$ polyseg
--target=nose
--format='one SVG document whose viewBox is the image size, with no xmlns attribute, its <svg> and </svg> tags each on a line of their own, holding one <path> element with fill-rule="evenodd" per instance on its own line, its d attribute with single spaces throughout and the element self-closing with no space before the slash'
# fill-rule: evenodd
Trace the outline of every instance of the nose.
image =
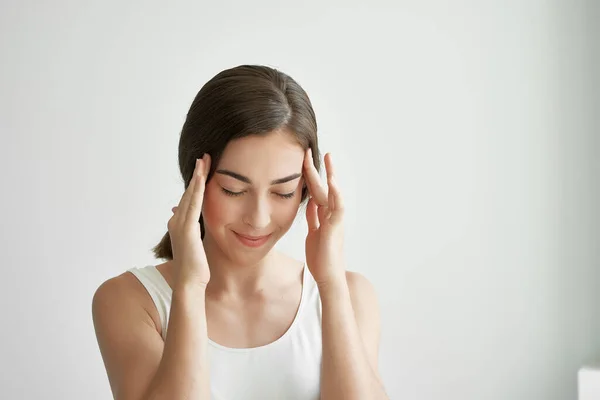
<svg viewBox="0 0 600 400">
<path fill-rule="evenodd" d="M 258 195 L 257 198 L 250 204 L 248 209 L 243 220 L 247 225 L 251 226 L 254 230 L 262 232 L 269 226 L 271 218 L 271 211 L 269 202 Z"/>
</svg>

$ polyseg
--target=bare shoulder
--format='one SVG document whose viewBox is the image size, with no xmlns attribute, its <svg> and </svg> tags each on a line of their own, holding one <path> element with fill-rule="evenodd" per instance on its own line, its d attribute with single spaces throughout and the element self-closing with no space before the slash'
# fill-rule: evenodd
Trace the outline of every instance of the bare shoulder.
<svg viewBox="0 0 600 400">
<path fill-rule="evenodd" d="M 378 297 L 374 285 L 363 275 L 357 272 L 350 271 L 346 271 L 346 279 L 356 319 L 359 325 L 364 324 L 373 326 L 374 329 L 379 329 L 379 308 Z"/>
<path fill-rule="evenodd" d="M 126 314 L 134 312 L 139 316 L 143 318 L 145 322 L 154 328 L 159 335 L 161 335 L 161 325 L 160 316 L 152 299 L 147 291 L 138 279 L 131 272 L 124 272 L 121 274 L 111 278 L 103 282 L 95 291 L 92 302 L 92 313 L 94 318 L 100 321 L 104 318 L 112 319 L 119 316 L 123 313 Z"/>
<path fill-rule="evenodd" d="M 154 314 L 159 318 L 151 298 L 144 287 L 134 275 L 128 272 L 124 272 L 103 282 L 95 291 L 92 302 L 92 312 L 97 311 L 102 312 L 116 305 L 140 308 L 146 311 L 153 321 L 157 321 Z"/>
<path fill-rule="evenodd" d="M 136 398 L 142 395 L 159 364 L 164 344 L 153 320 L 147 309 L 152 300 L 143 287 L 131 273 L 127 272 L 104 281 L 95 291 L 92 302 L 92 318 L 98 344 L 104 363 L 113 394 L 115 398 Z"/>
<path fill-rule="evenodd" d="M 94 294 L 93 303 L 94 305 L 99 301 L 106 300 L 106 298 L 110 298 L 115 295 L 126 293 L 131 293 L 133 288 L 131 278 L 135 278 L 129 272 L 124 272 L 124 273 L 106 280 L 99 286 Z"/>
<path fill-rule="evenodd" d="M 359 273 L 350 271 L 346 271 L 346 278 L 353 308 L 356 320 L 369 360 L 374 371 L 378 374 L 378 360 L 380 331 L 380 313 L 376 290 L 373 284 L 363 275 Z"/>
<path fill-rule="evenodd" d="M 355 300 L 359 300 L 362 302 L 366 302 L 371 306 L 377 306 L 377 294 L 374 285 L 363 275 L 357 272 L 351 271 L 346 271 L 346 278 L 349 290 L 354 304 Z"/>
<path fill-rule="evenodd" d="M 92 309 L 93 317 L 102 319 L 107 313 L 111 314 L 117 311 L 112 309 L 118 304 L 122 304 L 125 302 L 131 303 L 132 297 L 135 293 L 133 286 L 126 274 L 125 273 L 118 276 L 110 278 L 102 283 L 96 290 L 93 296 L 92 303 Z"/>
</svg>

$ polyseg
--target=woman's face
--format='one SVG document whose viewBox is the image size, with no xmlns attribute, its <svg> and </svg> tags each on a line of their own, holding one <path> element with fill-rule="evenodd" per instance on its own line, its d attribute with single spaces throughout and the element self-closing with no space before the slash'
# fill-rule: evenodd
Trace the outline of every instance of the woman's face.
<svg viewBox="0 0 600 400">
<path fill-rule="evenodd" d="M 297 214 L 301 198 L 304 181 L 302 175 L 304 151 L 291 134 L 279 131 L 263 136 L 253 135 L 229 142 L 224 151 L 213 175 L 206 187 L 202 213 L 206 233 L 230 260 L 240 263 L 256 262 L 265 256 L 275 244 L 290 228 Z"/>
</svg>

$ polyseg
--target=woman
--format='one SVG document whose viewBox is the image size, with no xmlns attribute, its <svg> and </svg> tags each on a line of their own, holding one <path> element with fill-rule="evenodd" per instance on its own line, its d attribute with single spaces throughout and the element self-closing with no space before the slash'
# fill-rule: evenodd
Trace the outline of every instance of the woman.
<svg viewBox="0 0 600 400">
<path fill-rule="evenodd" d="M 343 201 L 336 182 L 331 155 L 325 155 L 328 190 L 319 177 L 320 164 L 318 155 L 317 126 L 312 106 L 306 93 L 289 75 L 265 66 L 241 66 L 220 72 L 203 87 L 193 101 L 182 130 L 179 145 L 179 164 L 186 189 L 168 224 L 168 232 L 153 250 L 157 258 L 168 260 L 162 264 L 132 269 L 101 284 L 93 298 L 93 318 L 98 342 L 115 399 L 261 399 L 387 399 L 378 372 L 379 312 L 374 288 L 361 274 L 346 271 L 343 256 Z M 275 250 L 274 245 L 289 229 L 304 202 L 309 230 L 306 240 L 306 264 Z"/>
</svg>

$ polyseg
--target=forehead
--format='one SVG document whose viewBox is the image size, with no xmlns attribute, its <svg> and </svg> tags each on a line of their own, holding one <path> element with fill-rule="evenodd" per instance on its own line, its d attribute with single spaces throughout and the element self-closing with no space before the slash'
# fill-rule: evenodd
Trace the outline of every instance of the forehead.
<svg viewBox="0 0 600 400">
<path fill-rule="evenodd" d="M 226 147 L 219 162 L 218 168 L 227 169 L 258 180 L 276 179 L 294 173 L 301 172 L 302 163 L 304 158 L 304 151 L 292 134 L 282 131 L 277 131 L 264 135 L 253 135 L 231 141 Z"/>
</svg>

